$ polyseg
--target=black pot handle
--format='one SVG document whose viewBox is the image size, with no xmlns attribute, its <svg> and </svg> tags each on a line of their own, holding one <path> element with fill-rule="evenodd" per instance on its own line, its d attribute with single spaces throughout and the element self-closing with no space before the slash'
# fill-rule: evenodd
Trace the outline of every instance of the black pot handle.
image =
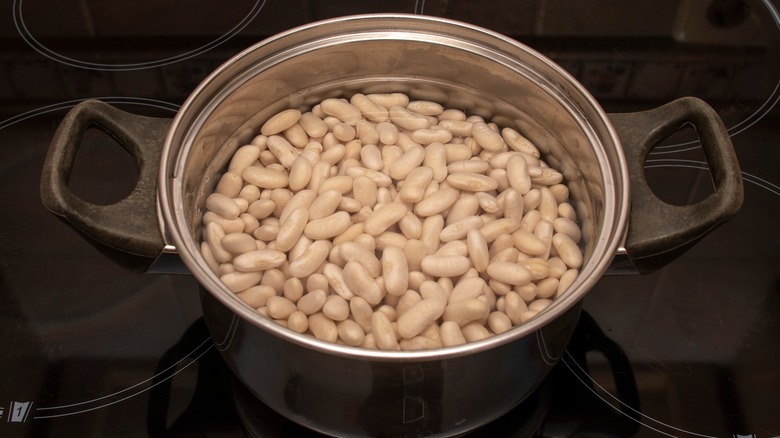
<svg viewBox="0 0 780 438">
<path fill-rule="evenodd" d="M 89 237 L 88 241 L 119 263 L 134 270 L 143 270 L 161 253 L 165 245 L 160 229 L 157 211 L 157 183 L 162 148 L 171 119 L 146 117 L 125 112 L 98 100 L 84 100 L 68 112 L 55 133 L 44 163 L 40 191 L 42 201 L 46 208 L 77 230 Z M 127 197 L 111 205 L 97 205 L 79 198 L 67 187 L 84 132 L 93 125 L 111 136 L 130 153 L 137 163 L 139 174 L 137 185 Z"/>
<path fill-rule="evenodd" d="M 651 272 L 663 266 L 686 251 L 701 238 L 737 213 L 743 203 L 743 184 L 739 164 L 728 133 L 719 116 L 707 103 L 695 97 L 684 97 L 650 110 L 633 113 L 617 113 L 608 115 L 620 138 L 625 152 L 631 184 L 631 208 L 628 233 L 625 248 L 631 261 L 640 273 Z M 671 205 L 661 200 L 652 192 L 645 177 L 644 166 L 645 160 L 652 148 L 688 123 L 694 127 L 699 137 L 714 182 L 714 191 L 704 199 L 694 204 L 681 206 Z"/>
</svg>

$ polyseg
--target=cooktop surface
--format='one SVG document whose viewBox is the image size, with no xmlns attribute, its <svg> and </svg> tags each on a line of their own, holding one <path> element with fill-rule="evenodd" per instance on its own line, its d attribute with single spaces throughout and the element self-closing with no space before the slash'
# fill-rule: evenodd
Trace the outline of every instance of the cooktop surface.
<svg viewBox="0 0 780 438">
<path fill-rule="evenodd" d="M 317 435 L 273 412 L 245 389 L 225 367 L 203 322 L 197 281 L 189 275 L 141 274 L 119 267 L 43 207 L 38 194 L 43 161 L 59 122 L 73 105 L 88 98 L 103 100 L 129 112 L 171 119 L 192 90 L 214 69 L 241 50 L 277 32 L 325 18 L 367 12 L 399 12 L 451 18 L 495 30 L 528 45 L 556 61 L 582 83 L 607 112 L 646 110 L 682 96 L 697 96 L 714 107 L 726 125 L 741 165 L 745 197 L 741 211 L 680 257 L 650 275 L 605 275 L 584 298 L 582 315 L 569 348 L 541 387 L 522 404 L 469 436 L 780 437 L 780 235 L 777 228 L 780 215 L 780 112 L 776 105 L 780 91 L 780 26 L 776 2 L 753 0 L 570 1 L 538 0 L 349 2 L 308 0 L 231 2 L 142 0 L 128 4 L 96 0 L 1 0 L 0 5 L 0 243 L 0 436 L 148 436 L 261 437 Z M 646 176 L 656 194 L 669 203 L 684 204 L 702 199 L 714 190 L 697 137 L 689 130 L 666 139 L 645 161 Z M 82 198 L 101 205 L 118 201 L 133 189 L 138 173 L 131 159 L 109 136 L 91 132 L 84 139 L 69 187 Z"/>
</svg>

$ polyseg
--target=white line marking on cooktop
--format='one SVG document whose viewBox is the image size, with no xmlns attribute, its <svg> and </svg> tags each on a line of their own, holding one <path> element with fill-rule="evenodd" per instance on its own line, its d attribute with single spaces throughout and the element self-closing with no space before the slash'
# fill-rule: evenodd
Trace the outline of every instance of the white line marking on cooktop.
<svg viewBox="0 0 780 438">
<path fill-rule="evenodd" d="M 226 33 L 206 44 L 193 50 L 177 55 L 153 61 L 134 63 L 119 63 L 115 64 L 87 62 L 67 57 L 50 49 L 35 39 L 25 24 L 22 12 L 23 0 L 14 0 L 13 7 L 13 20 L 18 33 L 30 47 L 42 55 L 55 61 L 72 67 L 103 71 L 125 71 L 145 69 L 167 65 L 194 57 L 204 53 L 222 44 L 237 34 L 253 21 L 265 5 L 265 0 L 256 0 L 252 8 L 242 20 Z"/>
<path fill-rule="evenodd" d="M 190 353 L 186 355 L 181 359 L 164 370 L 134 385 L 127 388 L 105 396 L 90 400 L 66 405 L 50 407 L 37 407 L 35 412 L 70 408 L 87 404 L 93 403 L 111 398 L 131 390 L 153 380 L 157 377 L 165 374 L 176 367 L 190 357 L 191 360 L 178 370 L 154 384 L 119 399 L 115 400 L 96 406 L 75 411 L 58 414 L 42 415 L 37 415 L 32 418 L 37 419 L 43 419 L 60 417 L 74 415 L 92 411 L 106 407 L 123 401 L 145 392 L 162 383 L 172 378 L 197 361 L 202 356 L 214 347 L 214 345 L 210 337 L 206 339 Z M 195 352 L 206 346 L 197 356 L 192 357 Z"/>
<path fill-rule="evenodd" d="M 70 108 L 87 99 L 94 99 L 113 104 L 121 104 L 136 105 L 157 108 L 167 110 L 175 113 L 179 110 L 179 105 L 159 100 L 146 98 L 118 96 L 108 96 L 104 97 L 94 97 L 82 99 L 71 100 L 45 106 L 16 115 L 0 122 L 0 130 L 28 119 L 44 114 Z"/>
</svg>

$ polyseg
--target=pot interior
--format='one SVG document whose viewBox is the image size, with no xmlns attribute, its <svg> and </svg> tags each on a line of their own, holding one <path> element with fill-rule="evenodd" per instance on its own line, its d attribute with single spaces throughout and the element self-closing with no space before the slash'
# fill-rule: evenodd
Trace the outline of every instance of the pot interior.
<svg viewBox="0 0 780 438">
<path fill-rule="evenodd" d="M 445 20 L 417 16 L 373 15 L 331 20 L 295 29 L 255 45 L 224 64 L 196 89 L 177 115 L 166 143 L 161 172 L 161 204 L 169 237 L 174 241 L 179 254 L 199 281 L 231 309 L 266 324 L 221 284 L 199 255 L 201 223 L 205 199 L 212 191 L 236 149 L 250 142 L 266 119 L 285 108 L 297 108 L 304 112 L 326 97 L 350 97 L 353 93 L 403 92 L 415 100 L 430 100 L 480 116 L 503 127 L 513 127 L 536 145 L 546 162 L 563 174 L 582 229 L 584 260 L 579 277 L 565 296 L 530 323 L 513 329 L 502 337 L 524 336 L 578 301 L 604 271 L 624 236 L 628 186 L 620 143 L 599 106 L 585 90 L 561 68 L 529 48 L 500 35 L 467 25 Z"/>
</svg>

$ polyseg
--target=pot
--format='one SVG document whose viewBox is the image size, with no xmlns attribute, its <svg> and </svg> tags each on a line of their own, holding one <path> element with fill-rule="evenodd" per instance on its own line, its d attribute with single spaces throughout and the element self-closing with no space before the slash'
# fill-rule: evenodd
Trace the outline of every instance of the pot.
<svg viewBox="0 0 780 438">
<path fill-rule="evenodd" d="M 738 211 L 742 201 L 742 183 L 738 162 L 724 126 L 714 110 L 698 99 L 683 98 L 649 111 L 607 115 L 585 89 L 563 69 L 529 47 L 489 30 L 445 19 L 401 14 L 375 14 L 339 18 L 302 26 L 267 39 L 243 51 L 219 67 L 195 89 L 172 120 L 143 117 L 118 110 L 99 101 L 84 101 L 68 113 L 55 135 L 45 163 L 40 193 L 46 206 L 114 257 L 132 268 L 156 270 L 172 253 L 203 286 L 202 301 L 205 321 L 226 364 L 252 393 L 277 412 L 307 427 L 331 435 L 411 436 L 463 434 L 502 415 L 533 392 L 564 352 L 578 320 L 582 299 L 612 264 L 647 273 L 662 266 Z M 462 346 L 423 351 L 374 351 L 327 343 L 286 329 L 265 318 L 239 300 L 208 267 L 198 251 L 205 197 L 210 194 L 234 151 L 251 140 L 265 119 L 285 108 L 307 108 L 326 97 L 348 97 L 354 93 L 398 91 L 480 115 L 524 133 L 565 177 L 582 228 L 584 261 L 577 279 L 563 296 L 536 318 L 503 334 Z M 695 205 L 671 206 L 654 196 L 644 177 L 644 159 L 652 147 L 686 124 L 695 126 L 712 172 L 715 192 Z M 109 206 L 90 205 L 70 192 L 67 185 L 82 132 L 96 125 L 116 138 L 137 160 L 140 170 L 138 186 L 126 199 Z"/>
</svg>

